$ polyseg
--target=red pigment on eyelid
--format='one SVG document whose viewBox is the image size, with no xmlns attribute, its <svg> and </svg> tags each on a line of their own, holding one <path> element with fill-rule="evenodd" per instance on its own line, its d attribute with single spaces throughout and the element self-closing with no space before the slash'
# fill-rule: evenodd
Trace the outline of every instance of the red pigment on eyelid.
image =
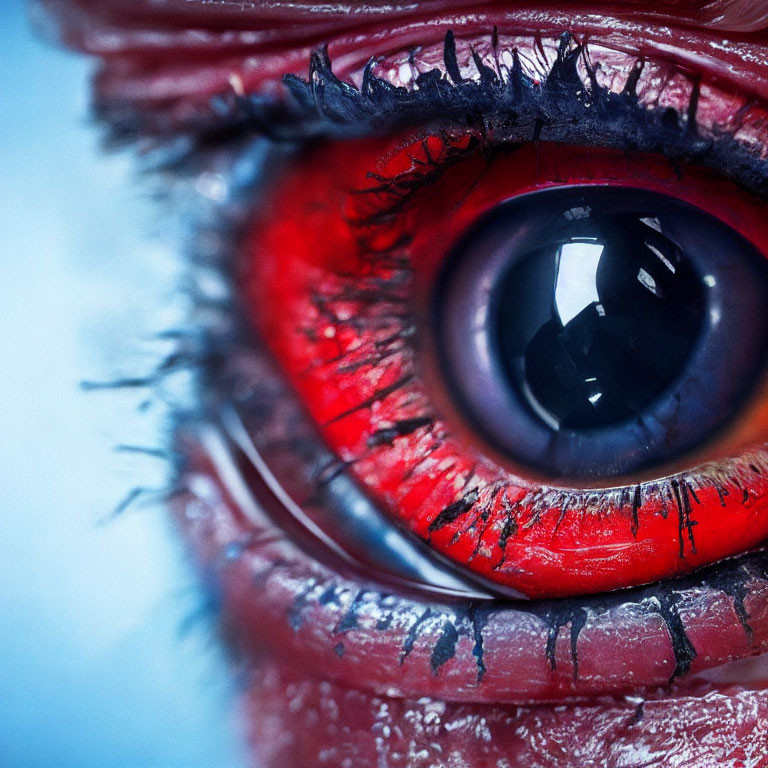
<svg viewBox="0 0 768 768">
<path fill-rule="evenodd" d="M 419 301 L 452 245 L 479 215 L 511 196 L 553 185 L 605 183 L 643 187 L 676 195 L 724 220 L 766 252 L 768 229 L 755 202 L 715 174 L 688 169 L 680 179 L 663 159 L 549 145 L 499 153 L 491 163 L 463 137 L 437 137 L 349 142 L 310 151 L 276 186 L 269 203 L 260 211 L 245 251 L 245 290 L 252 317 L 328 442 L 363 486 L 396 519 L 453 561 L 496 583 L 535 597 L 598 592 L 659 580 L 744 550 L 764 540 L 768 525 L 765 505 L 766 484 L 760 454 L 720 469 L 716 478 L 712 469 L 605 491 L 544 487 L 511 472 L 480 446 L 429 375 L 429 334 L 419 313 Z M 748 435 L 764 442 L 764 403 L 752 408 Z"/>
</svg>

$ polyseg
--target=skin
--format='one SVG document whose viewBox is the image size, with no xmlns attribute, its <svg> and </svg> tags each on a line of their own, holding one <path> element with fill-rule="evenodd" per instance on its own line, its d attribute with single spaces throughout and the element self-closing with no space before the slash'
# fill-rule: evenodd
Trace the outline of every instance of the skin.
<svg viewBox="0 0 768 768">
<path fill-rule="evenodd" d="M 762 665 L 745 667 L 743 660 L 768 648 L 765 569 L 759 556 L 742 567 L 749 572 L 747 592 L 739 597 L 696 576 L 676 594 L 674 604 L 647 611 L 656 593 L 640 591 L 601 602 L 570 604 L 561 616 L 552 602 L 528 607 L 512 603 L 484 615 L 467 603 L 386 587 L 355 569 L 323 557 L 275 524 L 254 482 L 236 476 L 230 446 L 221 439 L 222 428 L 185 420 L 177 431 L 177 449 L 184 459 L 181 488 L 172 505 L 185 538 L 222 598 L 224 623 L 245 660 L 247 686 L 241 698 L 255 765 L 501 766 L 505 765 L 758 766 L 766 765 L 767 676 Z M 327 40 L 341 75 L 358 71 L 384 41 L 392 53 L 424 41 L 424 19 L 441 19 L 441 27 L 467 34 L 514 22 L 521 31 L 558 32 L 565 27 L 611 49 L 675 60 L 709 77 L 722 88 L 763 100 L 768 94 L 763 13 L 752 3 L 615 3 L 586 8 L 474 3 L 470 15 L 443 1 L 403 7 L 372 3 L 348 12 L 311 4 L 241 4 L 89 2 L 55 3 L 39 3 L 58 21 L 61 40 L 103 59 L 95 84 L 96 103 L 105 121 L 153 142 L 204 121 L 212 94 L 269 92 L 284 73 L 306 74 L 310 52 Z M 242 358 L 256 369 L 264 361 L 247 349 Z M 264 425 L 248 423 L 249 435 L 257 442 Z M 185 27 L 207 27 L 205 37 L 184 34 Z M 248 512 L 239 489 L 257 496 Z M 202 493 L 193 481 L 202 477 L 210 481 Z"/>
</svg>

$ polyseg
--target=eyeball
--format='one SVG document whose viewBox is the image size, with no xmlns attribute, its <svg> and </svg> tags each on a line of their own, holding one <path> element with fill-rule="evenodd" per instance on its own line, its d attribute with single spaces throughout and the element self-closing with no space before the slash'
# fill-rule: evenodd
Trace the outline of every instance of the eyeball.
<svg viewBox="0 0 768 768">
<path fill-rule="evenodd" d="M 433 325 L 446 382 L 472 425 L 515 463 L 548 477 L 578 481 L 602 481 L 669 463 L 709 441 L 738 410 L 763 372 L 768 344 L 768 266 L 757 249 L 730 226 L 690 204 L 660 193 L 623 187 L 579 186 L 553 188 L 516 197 L 499 204 L 473 225 L 447 259 L 433 295 Z"/>
</svg>

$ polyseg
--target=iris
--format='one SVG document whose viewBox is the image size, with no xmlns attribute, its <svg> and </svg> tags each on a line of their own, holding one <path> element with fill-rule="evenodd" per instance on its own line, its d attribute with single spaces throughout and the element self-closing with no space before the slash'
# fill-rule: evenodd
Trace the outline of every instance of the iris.
<svg viewBox="0 0 768 768">
<path fill-rule="evenodd" d="M 558 478 L 601 479 L 666 463 L 699 446 L 730 420 L 761 376 L 768 336 L 768 274 L 763 257 L 744 237 L 715 217 L 680 200 L 644 189 L 596 187 L 558 187 L 514 198 L 496 207 L 472 227 L 449 260 L 435 295 L 435 322 L 446 375 L 472 422 L 515 461 Z"/>
</svg>

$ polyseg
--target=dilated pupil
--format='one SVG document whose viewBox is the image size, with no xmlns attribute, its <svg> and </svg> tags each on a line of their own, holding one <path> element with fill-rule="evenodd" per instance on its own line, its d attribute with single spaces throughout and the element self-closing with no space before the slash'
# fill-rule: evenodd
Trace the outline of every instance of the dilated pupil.
<svg viewBox="0 0 768 768">
<path fill-rule="evenodd" d="M 500 282 L 494 298 L 496 343 L 500 361 L 512 385 L 538 416 L 557 429 L 589 429 L 616 424 L 642 414 L 684 371 L 703 329 L 706 306 L 705 287 L 678 246 L 663 234 L 657 220 L 642 213 L 592 211 L 588 205 L 565 210 L 554 224 L 545 242 L 531 244 L 530 252 L 518 257 Z"/>
<path fill-rule="evenodd" d="M 560 482 L 613 478 L 668 462 L 702 445 L 729 422 L 764 378 L 768 346 L 768 259 L 748 241 L 722 220 L 681 200 L 647 190 L 624 187 L 561 186 L 521 195 L 503 202 L 479 219 L 450 253 L 434 287 L 434 329 L 447 386 L 478 432 L 522 467 L 530 467 Z"/>
</svg>

